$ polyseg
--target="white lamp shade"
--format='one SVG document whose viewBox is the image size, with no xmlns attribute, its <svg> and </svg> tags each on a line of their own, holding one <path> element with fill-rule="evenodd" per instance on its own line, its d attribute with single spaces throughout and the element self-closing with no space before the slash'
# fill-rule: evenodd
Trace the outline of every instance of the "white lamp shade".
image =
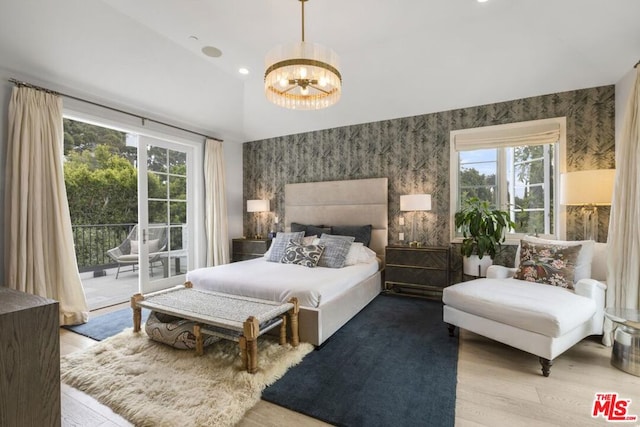
<svg viewBox="0 0 640 427">
<path fill-rule="evenodd" d="M 560 203 L 564 205 L 584 206 L 585 205 L 611 205 L 612 196 L 615 176 L 615 169 L 599 169 L 597 170 L 575 171 L 562 174 L 560 178 L 561 198 Z"/>
<path fill-rule="evenodd" d="M 270 204 L 269 200 L 247 200 L 247 212 L 265 212 L 270 211 Z"/>
<path fill-rule="evenodd" d="M 400 195 L 400 211 L 427 211 L 431 210 L 431 195 L 427 194 L 413 194 L 409 195 Z"/>
</svg>

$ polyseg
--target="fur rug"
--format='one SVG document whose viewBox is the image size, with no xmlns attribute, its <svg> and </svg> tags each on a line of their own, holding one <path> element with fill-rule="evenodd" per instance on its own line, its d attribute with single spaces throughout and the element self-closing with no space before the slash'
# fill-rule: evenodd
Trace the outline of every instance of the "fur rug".
<svg viewBox="0 0 640 427">
<path fill-rule="evenodd" d="M 252 375 L 241 370 L 241 362 L 237 343 L 224 340 L 219 341 L 206 348 L 203 356 L 197 357 L 193 350 L 178 350 L 151 340 L 143 333 L 134 334 L 130 328 L 121 333 L 98 343 L 85 350 L 61 357 L 61 378 L 63 382 L 92 396 L 137 426 L 230 426 L 236 424 L 260 399 L 262 390 L 277 380 L 292 366 L 300 362 L 306 354 L 313 350 L 313 345 L 303 343 L 296 349 L 289 345 L 281 346 L 269 336 L 260 337 L 258 341 L 259 371 Z"/>
</svg>

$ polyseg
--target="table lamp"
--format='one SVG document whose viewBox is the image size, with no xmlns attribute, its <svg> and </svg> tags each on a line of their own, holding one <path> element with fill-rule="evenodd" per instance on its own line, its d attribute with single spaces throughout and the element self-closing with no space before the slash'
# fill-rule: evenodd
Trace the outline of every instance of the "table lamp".
<svg viewBox="0 0 640 427">
<path fill-rule="evenodd" d="M 266 212 L 270 211 L 270 205 L 269 200 L 247 200 L 247 212 L 254 212 L 258 213 L 257 224 L 257 229 L 256 233 L 254 237 L 257 239 L 263 239 L 261 228 L 261 222 L 262 222 L 261 218 L 262 212 Z"/>
<path fill-rule="evenodd" d="M 412 247 L 417 247 L 422 244 L 416 240 L 415 232 L 416 224 L 416 217 L 417 211 L 431 211 L 431 195 L 427 194 L 412 194 L 410 195 L 400 195 L 400 210 L 403 211 L 413 212 L 412 217 L 411 240 L 409 244 Z"/>
<path fill-rule="evenodd" d="M 569 206 L 582 206 L 581 210 L 583 217 L 583 227 L 584 239 L 597 241 L 598 235 L 598 211 L 597 206 L 602 206 L 611 205 L 611 201 L 613 190 L 615 175 L 615 169 L 599 169 L 597 170 L 590 170 L 569 172 L 562 174 L 560 178 L 561 198 L 561 204 Z"/>
</svg>

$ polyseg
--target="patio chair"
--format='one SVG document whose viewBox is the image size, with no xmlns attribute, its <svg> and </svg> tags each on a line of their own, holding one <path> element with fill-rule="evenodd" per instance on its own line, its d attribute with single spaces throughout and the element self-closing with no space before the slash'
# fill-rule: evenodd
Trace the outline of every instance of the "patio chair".
<svg viewBox="0 0 640 427">
<path fill-rule="evenodd" d="M 107 251 L 108 256 L 118 263 L 118 267 L 116 275 L 117 280 L 121 267 L 131 265 L 134 272 L 136 267 L 139 263 L 139 248 L 138 225 L 135 225 L 130 232 L 125 240 L 117 247 Z M 154 262 L 162 262 L 162 252 L 166 251 L 167 243 L 167 236 L 166 227 L 150 225 L 148 232 L 149 260 L 150 273 L 153 275 Z"/>
</svg>

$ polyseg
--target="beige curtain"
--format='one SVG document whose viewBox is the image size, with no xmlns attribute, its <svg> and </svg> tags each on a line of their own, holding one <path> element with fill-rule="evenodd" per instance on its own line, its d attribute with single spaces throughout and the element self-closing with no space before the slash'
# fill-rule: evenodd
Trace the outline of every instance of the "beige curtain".
<svg viewBox="0 0 640 427">
<path fill-rule="evenodd" d="M 616 174 L 613 199 L 611 210 L 608 237 L 608 264 L 606 306 L 627 309 L 640 309 L 640 149 L 640 67 L 637 67 L 635 80 L 628 103 L 621 140 L 616 148 Z M 611 345 L 613 324 L 606 319 L 603 341 L 606 345 Z"/>
<path fill-rule="evenodd" d="M 14 87 L 9 106 L 9 126 L 5 174 L 5 283 L 7 287 L 60 301 L 60 325 L 76 324 L 86 322 L 88 317 L 88 309 L 77 266 L 63 172 L 63 130 L 62 101 L 59 96 L 24 87 Z"/>
<path fill-rule="evenodd" d="M 205 143 L 205 159 L 204 163 L 205 175 L 205 222 L 207 241 L 207 266 L 212 266 L 229 263 L 229 248 L 226 193 L 224 157 L 222 141 L 207 139 Z"/>
</svg>

